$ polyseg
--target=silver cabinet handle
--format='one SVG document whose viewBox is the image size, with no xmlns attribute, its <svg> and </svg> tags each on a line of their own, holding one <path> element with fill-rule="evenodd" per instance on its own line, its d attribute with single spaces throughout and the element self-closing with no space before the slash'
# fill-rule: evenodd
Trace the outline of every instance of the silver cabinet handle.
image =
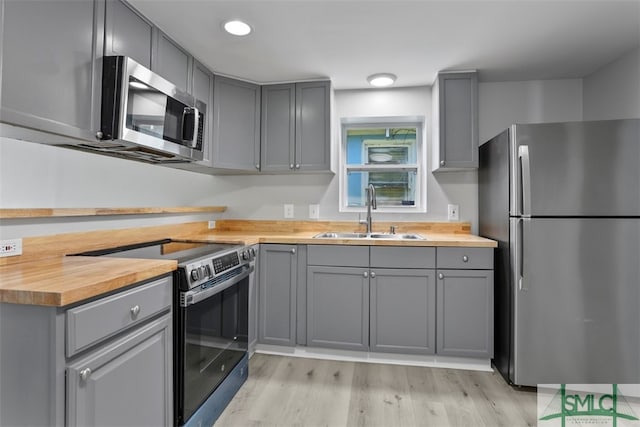
<svg viewBox="0 0 640 427">
<path fill-rule="evenodd" d="M 92 372 L 90 368 L 86 368 L 82 370 L 81 370 L 79 374 L 80 378 L 82 381 L 86 381 L 88 379 Z"/>
<path fill-rule="evenodd" d="M 440 274 L 439 272 L 438 277 L 440 280 L 444 279 L 444 276 L 441 272 Z"/>
<path fill-rule="evenodd" d="M 130 309 L 131 316 L 133 319 L 137 318 L 138 315 L 140 311 L 140 306 L 138 305 L 136 305 Z"/>
<path fill-rule="evenodd" d="M 363 273 L 363 277 L 366 278 L 368 277 L 368 272 L 366 271 L 364 272 Z"/>
<path fill-rule="evenodd" d="M 296 250 L 297 249 L 293 248 L 290 250 L 291 254 L 296 254 Z"/>
<path fill-rule="evenodd" d="M 256 164 L 255 167 L 256 169 L 260 169 L 260 164 Z"/>
<path fill-rule="evenodd" d="M 445 161 L 443 159 L 441 162 L 440 160 L 440 165 L 443 166 L 445 165 Z"/>
<path fill-rule="evenodd" d="M 294 169 L 294 164 L 290 164 L 290 169 Z"/>
<path fill-rule="evenodd" d="M 375 278 L 376 277 L 376 273 L 375 272 L 371 272 L 371 278 Z"/>
<path fill-rule="evenodd" d="M 462 258 L 463 262 L 468 262 L 469 259 L 468 256 L 464 255 L 463 256 Z"/>
<path fill-rule="evenodd" d="M 296 164 L 295 167 L 296 169 L 300 169 L 300 164 Z"/>
</svg>

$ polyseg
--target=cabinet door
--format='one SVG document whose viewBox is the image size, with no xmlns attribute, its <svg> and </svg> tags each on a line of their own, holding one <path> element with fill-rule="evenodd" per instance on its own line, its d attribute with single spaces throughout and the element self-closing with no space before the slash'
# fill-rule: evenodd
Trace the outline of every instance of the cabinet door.
<svg viewBox="0 0 640 427">
<path fill-rule="evenodd" d="M 242 81 L 214 75 L 214 91 L 213 160 L 214 167 L 218 168 L 245 171 L 256 171 L 260 169 L 260 86 Z"/>
<path fill-rule="evenodd" d="M 92 1 L 60 1 L 33 0 L 2 2 L 3 12 L 1 27 L 2 34 L 0 51 L 2 57 L 0 74 L 1 84 L 1 106 L 0 117 L 5 122 L 67 136 L 82 138 L 93 138 L 94 76 L 97 68 L 94 59 L 94 49 L 102 49 L 102 27 L 95 16 L 97 12 Z M 96 81 L 95 88 L 99 87 Z"/>
<path fill-rule="evenodd" d="M 435 93 L 438 111 L 437 135 L 434 139 L 434 170 L 448 170 L 478 168 L 478 125 L 477 102 L 477 75 L 474 71 L 469 73 L 457 72 L 440 73 L 437 80 L 437 87 Z"/>
<path fill-rule="evenodd" d="M 71 426 L 104 426 L 109 425 L 164 426 L 172 424 L 173 393 L 171 316 L 163 316 L 155 321 L 96 351 L 67 367 L 67 423 Z"/>
<path fill-rule="evenodd" d="M 369 287 L 368 268 L 348 267 L 308 266 L 307 273 L 307 346 L 326 347 L 351 350 L 368 350 L 369 344 Z"/>
<path fill-rule="evenodd" d="M 105 56 L 118 55 L 128 56 L 147 68 L 151 69 L 152 59 L 152 45 L 154 25 L 130 6 L 121 0 L 106 0 L 105 33 L 105 43 L 104 52 Z M 73 2 L 71 3 L 77 4 L 80 2 Z"/>
<path fill-rule="evenodd" d="M 259 277 L 259 343 L 294 346 L 296 338 L 296 287 L 297 263 L 297 251 L 295 245 L 266 244 L 260 246 L 259 264 L 260 262 Z"/>
<path fill-rule="evenodd" d="M 194 60 L 193 63 L 193 72 L 192 93 L 196 100 L 200 101 L 206 104 L 205 121 L 203 143 L 203 160 L 196 163 L 208 167 L 213 167 L 212 156 L 212 140 L 213 108 L 214 80 L 213 74 L 203 65 Z"/>
<path fill-rule="evenodd" d="M 493 270 L 437 270 L 438 275 L 437 286 L 437 354 L 444 355 L 489 358 L 493 357 Z"/>
<path fill-rule="evenodd" d="M 296 83 L 296 120 L 295 159 L 295 170 L 324 171 L 330 170 L 330 148 L 331 143 L 330 132 L 330 81 L 321 81 L 321 82 Z"/>
<path fill-rule="evenodd" d="M 174 42 L 165 34 L 158 30 L 157 31 L 155 50 L 152 60 L 152 70 L 172 83 L 184 92 L 189 92 L 191 88 L 191 75 L 192 57 L 183 49 Z"/>
<path fill-rule="evenodd" d="M 259 285 L 258 281 L 259 275 L 259 262 L 255 262 L 254 270 L 249 277 L 249 299 L 248 303 L 249 307 L 248 344 L 248 348 L 249 356 L 252 356 L 255 351 L 256 346 L 258 342 L 258 336 L 259 324 L 258 317 Z M 253 246 L 259 255 L 259 249 L 257 245 Z"/>
<path fill-rule="evenodd" d="M 261 130 L 261 171 L 293 171 L 295 167 L 295 84 L 284 84 L 282 85 L 270 85 L 262 87 Z"/>
<path fill-rule="evenodd" d="M 435 270 L 413 269 L 371 269 L 371 300 L 370 327 L 371 351 L 422 354 L 434 354 L 436 341 L 436 297 Z"/>
</svg>

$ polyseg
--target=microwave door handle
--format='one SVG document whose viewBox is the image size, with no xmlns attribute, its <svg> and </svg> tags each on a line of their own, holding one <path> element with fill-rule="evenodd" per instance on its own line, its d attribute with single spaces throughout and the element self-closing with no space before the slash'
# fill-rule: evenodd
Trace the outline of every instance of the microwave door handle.
<svg viewBox="0 0 640 427">
<path fill-rule="evenodd" d="M 196 148 L 198 139 L 199 117 L 199 112 L 197 108 L 193 107 L 186 107 L 183 109 L 182 122 L 182 138 L 183 142 L 187 143 L 190 148 Z M 186 131 L 185 127 L 187 115 L 192 115 L 194 119 L 193 120 L 193 127 L 188 137 L 186 137 Z"/>
</svg>

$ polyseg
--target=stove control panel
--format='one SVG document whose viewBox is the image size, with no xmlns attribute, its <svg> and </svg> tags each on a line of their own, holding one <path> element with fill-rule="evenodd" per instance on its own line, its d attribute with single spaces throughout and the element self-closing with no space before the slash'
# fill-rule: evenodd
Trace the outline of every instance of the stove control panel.
<svg viewBox="0 0 640 427">
<path fill-rule="evenodd" d="M 236 268 L 242 264 L 246 264 L 255 258 L 256 253 L 253 248 L 242 248 L 227 252 L 219 256 L 214 255 L 210 258 L 200 260 L 192 263 L 186 266 L 186 272 L 191 287 L 199 285 L 224 274 L 228 271 Z"/>
</svg>

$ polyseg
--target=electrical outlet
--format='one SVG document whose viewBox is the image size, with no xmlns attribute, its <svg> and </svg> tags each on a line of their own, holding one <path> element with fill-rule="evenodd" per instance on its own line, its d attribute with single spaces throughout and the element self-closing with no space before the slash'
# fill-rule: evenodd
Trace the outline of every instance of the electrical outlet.
<svg viewBox="0 0 640 427">
<path fill-rule="evenodd" d="M 455 204 L 448 204 L 448 220 L 453 221 L 458 221 L 459 219 L 459 205 Z"/>
<path fill-rule="evenodd" d="M 216 223 L 216 221 L 208 221 L 208 229 L 215 229 Z"/>
<path fill-rule="evenodd" d="M 292 204 L 285 204 L 284 207 L 284 218 L 294 218 L 294 205 Z"/>
<path fill-rule="evenodd" d="M 0 240 L 0 257 L 7 257 L 21 255 L 22 253 L 22 239 L 12 239 L 10 240 Z"/>
<path fill-rule="evenodd" d="M 312 219 L 319 219 L 319 205 L 317 204 L 310 204 L 309 207 L 309 218 Z"/>
</svg>

